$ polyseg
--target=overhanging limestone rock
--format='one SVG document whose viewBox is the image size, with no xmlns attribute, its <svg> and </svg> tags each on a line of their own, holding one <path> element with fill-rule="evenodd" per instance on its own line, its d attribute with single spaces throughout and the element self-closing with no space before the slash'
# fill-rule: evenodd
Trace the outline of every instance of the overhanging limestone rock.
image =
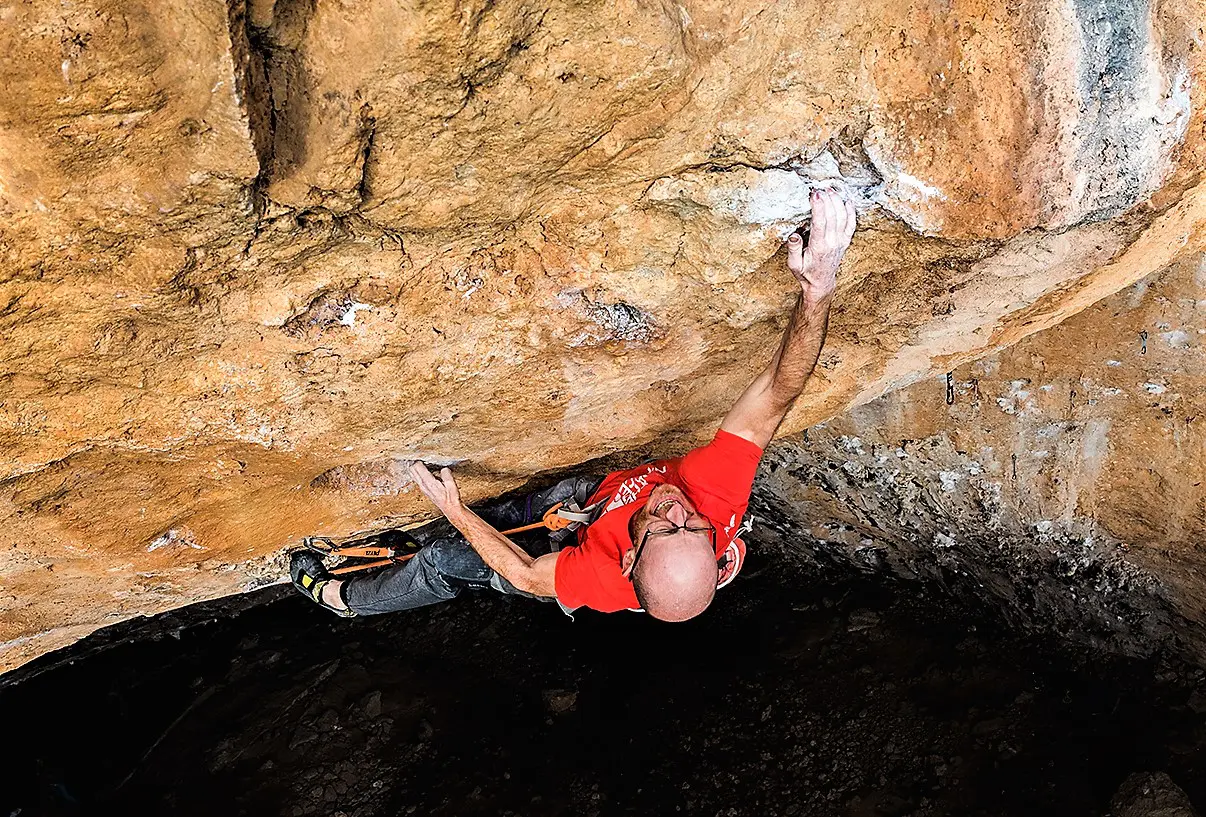
<svg viewBox="0 0 1206 817">
<path fill-rule="evenodd" d="M 792 295 L 777 252 L 785 230 L 806 215 L 800 197 L 808 182 L 829 178 L 859 193 L 865 218 L 847 263 L 822 370 L 789 423 L 791 431 L 1052 325 L 1203 243 L 1201 96 L 1200 2 L 1035 4 L 987 13 L 977 4 L 707 2 L 592 5 L 514 0 L 494 3 L 162 2 L 97 0 L 68 7 L 40 1 L 13 10 L 5 25 L 7 103 L 0 103 L 0 177 L 4 199 L 0 423 L 5 667 L 110 621 L 236 590 L 276 574 L 270 555 L 314 529 L 335 533 L 412 518 L 426 511 L 397 478 L 396 462 L 414 457 L 458 463 L 471 496 L 500 492 L 534 473 L 618 450 L 672 451 L 707 434 L 773 343 Z M 317 479 L 342 467 L 357 479 Z"/>
</svg>

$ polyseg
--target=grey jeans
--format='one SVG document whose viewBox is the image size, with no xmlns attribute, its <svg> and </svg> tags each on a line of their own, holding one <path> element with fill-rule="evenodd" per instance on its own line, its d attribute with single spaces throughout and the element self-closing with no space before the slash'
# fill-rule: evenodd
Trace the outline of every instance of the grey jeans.
<svg viewBox="0 0 1206 817">
<path fill-rule="evenodd" d="M 403 564 L 392 566 L 346 580 L 342 589 L 343 597 L 350 609 L 359 615 L 371 615 L 411 609 L 455 598 L 465 587 L 492 588 L 502 593 L 523 595 L 549 602 L 554 599 L 537 597 L 519 590 L 485 563 L 462 535 L 443 518 L 408 532 L 423 546 L 418 554 Z M 556 503 L 574 499 L 583 507 L 602 481 L 602 476 L 570 477 L 546 489 L 474 510 L 486 521 L 500 531 L 540 521 L 546 511 Z M 547 535 L 527 537 L 539 541 L 524 549 L 534 556 L 541 556 L 554 548 Z"/>
</svg>

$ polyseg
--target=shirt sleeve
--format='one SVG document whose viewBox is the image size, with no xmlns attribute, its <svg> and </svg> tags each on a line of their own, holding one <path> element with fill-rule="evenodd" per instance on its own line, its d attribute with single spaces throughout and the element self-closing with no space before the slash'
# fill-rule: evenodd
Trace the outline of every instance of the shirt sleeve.
<svg viewBox="0 0 1206 817">
<path fill-rule="evenodd" d="M 620 574 L 618 565 L 603 558 L 587 544 L 561 549 L 555 566 L 554 587 L 557 599 L 566 608 L 586 607 L 601 612 L 613 612 L 639 607 L 629 581 Z"/>
<path fill-rule="evenodd" d="M 734 434 L 719 429 L 712 441 L 707 445 L 694 449 L 685 455 L 679 467 L 679 477 L 687 486 L 690 493 L 706 493 L 734 508 L 744 509 L 748 504 L 754 479 L 763 451 L 758 445 Z"/>
<path fill-rule="evenodd" d="M 581 545 L 562 549 L 558 555 L 555 570 L 554 582 L 556 597 L 561 604 L 569 608 L 576 608 L 589 605 L 587 599 L 590 593 L 593 576 L 593 571 L 580 551 Z"/>
</svg>

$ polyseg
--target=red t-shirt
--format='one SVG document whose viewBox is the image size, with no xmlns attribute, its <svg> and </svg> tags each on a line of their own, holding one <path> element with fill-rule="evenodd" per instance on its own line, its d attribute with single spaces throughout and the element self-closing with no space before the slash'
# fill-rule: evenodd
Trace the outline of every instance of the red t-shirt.
<svg viewBox="0 0 1206 817">
<path fill-rule="evenodd" d="M 657 485 L 668 482 L 680 488 L 717 530 L 716 545 L 718 559 L 728 554 L 732 560 L 724 574 L 722 584 L 727 583 L 739 568 L 745 547 L 735 540 L 746 510 L 762 449 L 755 444 L 721 429 L 710 443 L 676 459 L 663 460 L 608 475 L 590 501 L 610 498 L 601 516 L 579 533 L 579 545 L 561 550 L 555 566 L 555 589 L 558 600 L 567 608 L 587 607 L 605 612 L 640 608 L 632 583 L 621 572 L 621 557 L 633 545 L 629 532 L 629 521 Z"/>
</svg>

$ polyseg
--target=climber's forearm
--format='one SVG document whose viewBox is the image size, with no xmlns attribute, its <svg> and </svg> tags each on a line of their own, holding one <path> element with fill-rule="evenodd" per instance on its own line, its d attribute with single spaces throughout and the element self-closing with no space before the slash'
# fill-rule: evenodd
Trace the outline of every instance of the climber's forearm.
<svg viewBox="0 0 1206 817">
<path fill-rule="evenodd" d="M 744 392 L 722 422 L 721 428 L 764 447 L 768 444 L 793 404 L 802 392 L 817 363 L 825 337 L 832 293 L 814 299 L 802 294 L 798 299 L 781 342 L 773 359 Z"/>
<path fill-rule="evenodd" d="M 486 564 L 518 589 L 535 595 L 552 596 L 552 566 L 548 556 L 534 558 L 464 505 L 446 514 L 448 519 L 462 534 Z"/>
<path fill-rule="evenodd" d="M 769 367 L 768 400 L 772 412 L 781 412 L 784 416 L 802 392 L 817 363 L 826 335 L 832 293 L 815 300 L 803 296 L 798 298 L 776 356 Z"/>
</svg>

